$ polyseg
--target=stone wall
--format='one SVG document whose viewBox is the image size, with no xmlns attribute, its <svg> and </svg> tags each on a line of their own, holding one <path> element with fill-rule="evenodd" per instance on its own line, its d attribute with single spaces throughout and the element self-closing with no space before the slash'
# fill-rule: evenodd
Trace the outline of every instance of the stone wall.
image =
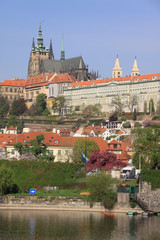
<svg viewBox="0 0 160 240">
<path fill-rule="evenodd" d="M 160 212 L 160 187 L 159 189 L 153 190 L 151 189 L 151 185 L 146 182 L 143 182 L 143 180 L 140 184 L 139 189 L 139 193 L 137 195 L 137 200 L 139 200 L 146 206 L 147 210 L 155 212 Z"/>
</svg>

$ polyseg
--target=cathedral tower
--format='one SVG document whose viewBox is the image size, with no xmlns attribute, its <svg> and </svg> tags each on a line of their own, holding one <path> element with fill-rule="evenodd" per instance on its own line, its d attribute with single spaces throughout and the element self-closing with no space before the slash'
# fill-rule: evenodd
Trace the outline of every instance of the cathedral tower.
<svg viewBox="0 0 160 240">
<path fill-rule="evenodd" d="M 136 76 L 140 75 L 139 74 L 139 69 L 137 63 L 136 56 L 135 58 L 132 70 L 131 75 L 131 77 Z"/>
<path fill-rule="evenodd" d="M 37 43 L 35 46 L 34 38 L 32 44 L 32 49 L 30 55 L 29 63 L 28 68 L 28 77 L 32 77 L 35 76 L 40 75 L 42 71 L 41 70 L 41 64 L 44 59 L 54 59 L 54 57 L 52 48 L 52 44 L 50 41 L 50 49 L 46 48 L 45 47 L 43 43 L 43 39 L 41 25 L 40 23 L 39 29 L 39 33 L 37 39 Z"/>
<path fill-rule="evenodd" d="M 117 56 L 116 61 L 112 71 L 112 78 L 117 78 L 122 77 L 122 69 L 120 65 L 118 55 Z"/>
</svg>

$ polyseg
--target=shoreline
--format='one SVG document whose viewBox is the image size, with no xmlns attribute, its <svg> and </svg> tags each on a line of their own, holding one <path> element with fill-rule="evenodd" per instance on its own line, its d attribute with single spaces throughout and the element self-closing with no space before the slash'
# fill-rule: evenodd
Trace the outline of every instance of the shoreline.
<svg viewBox="0 0 160 240">
<path fill-rule="evenodd" d="M 114 208 L 114 209 L 110 211 L 106 210 L 102 207 L 95 207 L 91 208 L 86 206 L 87 207 L 81 207 L 77 206 L 73 207 L 65 206 L 59 206 L 47 205 L 29 204 L 0 204 L 0 210 L 37 210 L 44 211 L 42 210 L 59 211 L 72 211 L 89 212 L 103 212 L 101 211 L 111 212 L 117 214 L 121 213 L 125 214 L 129 212 L 137 212 L 138 214 L 142 214 L 144 211 L 142 209 L 136 208 L 135 209 L 129 208 Z"/>
</svg>

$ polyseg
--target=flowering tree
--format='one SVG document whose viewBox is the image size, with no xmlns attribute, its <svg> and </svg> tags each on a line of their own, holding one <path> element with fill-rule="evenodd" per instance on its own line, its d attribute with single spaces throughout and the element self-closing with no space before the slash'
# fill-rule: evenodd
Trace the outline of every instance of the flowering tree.
<svg viewBox="0 0 160 240">
<path fill-rule="evenodd" d="M 109 170 L 113 168 L 114 167 L 124 167 L 127 165 L 121 161 L 116 159 L 116 155 L 114 153 L 108 152 L 103 152 L 101 153 L 97 150 L 92 153 L 89 159 L 89 160 L 86 165 L 86 170 L 89 171 L 93 170 L 94 169 L 100 169 Z"/>
</svg>

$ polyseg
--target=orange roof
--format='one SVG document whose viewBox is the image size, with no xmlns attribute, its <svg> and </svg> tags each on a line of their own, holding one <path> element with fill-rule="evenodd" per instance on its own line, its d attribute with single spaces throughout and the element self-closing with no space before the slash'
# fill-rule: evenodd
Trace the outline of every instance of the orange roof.
<svg viewBox="0 0 160 240">
<path fill-rule="evenodd" d="M 10 130 L 15 130 L 17 129 L 12 126 L 11 126 L 7 129 Z"/>
<path fill-rule="evenodd" d="M 63 73 L 65 74 L 60 74 L 55 76 L 50 82 L 51 83 L 60 83 L 61 82 L 62 83 L 67 82 L 72 83 L 77 81 L 77 79 L 73 77 L 74 76 L 67 74 L 69 73 Z"/>
<path fill-rule="evenodd" d="M 16 79 L 12 80 L 6 80 L 0 85 L 9 86 L 15 86 L 18 87 L 16 86 L 21 87 L 25 87 L 26 81 L 27 80 L 21 79 Z"/>
<path fill-rule="evenodd" d="M 154 74 L 142 75 L 131 77 L 132 76 L 126 77 L 114 78 L 100 79 L 88 81 L 72 83 L 70 86 L 74 88 L 77 87 L 94 86 L 94 85 L 103 84 L 111 82 L 116 82 L 131 81 L 133 82 L 145 80 L 150 80 L 154 77 L 157 77 L 157 79 L 160 79 L 160 73 L 156 73 Z"/>
<path fill-rule="evenodd" d="M 8 143 L 11 139 L 15 138 L 15 135 L 13 134 L 0 134 L 0 145 L 3 149 L 7 143 L 8 145 Z"/>
<path fill-rule="evenodd" d="M 81 134 L 86 135 L 87 135 L 91 133 L 92 130 L 95 134 L 102 134 L 107 130 L 103 128 L 102 128 L 99 126 L 87 126 L 86 128 L 85 126 L 83 133 Z"/>
<path fill-rule="evenodd" d="M 29 88 L 27 87 L 31 87 L 35 86 L 40 85 L 40 86 L 44 84 L 48 85 L 48 83 L 51 78 L 52 77 L 56 74 L 55 73 L 51 73 L 49 74 L 40 75 L 32 77 L 31 77 L 26 80 L 26 87 Z"/>
<path fill-rule="evenodd" d="M 44 143 L 50 146 L 68 146 L 72 147 L 74 146 L 74 142 L 78 139 L 84 139 L 84 137 L 64 137 L 54 133 L 50 132 L 35 132 L 31 131 L 33 132 L 19 134 L 13 137 L 13 134 L 11 141 L 6 145 L 13 145 L 17 142 L 21 142 L 23 145 L 31 140 L 35 139 L 37 135 L 43 134 L 44 136 Z M 92 140 L 96 142 L 99 147 L 100 151 L 106 151 L 107 146 L 107 142 L 102 139 L 103 138 L 95 137 L 87 137 L 87 140 Z"/>
</svg>

